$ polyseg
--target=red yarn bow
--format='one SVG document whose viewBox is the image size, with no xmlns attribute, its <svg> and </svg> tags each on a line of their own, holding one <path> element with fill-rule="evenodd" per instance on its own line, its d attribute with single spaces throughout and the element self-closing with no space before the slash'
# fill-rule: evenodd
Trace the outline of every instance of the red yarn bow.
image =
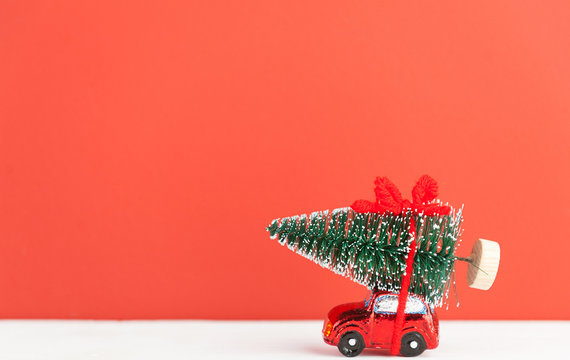
<svg viewBox="0 0 570 360">
<path fill-rule="evenodd" d="M 411 209 L 417 213 L 422 213 L 428 216 L 437 215 L 448 215 L 452 209 L 448 206 L 439 204 L 440 203 L 430 203 L 438 196 L 438 186 L 436 181 L 428 175 L 423 175 L 417 182 L 412 191 L 412 202 L 403 198 L 398 188 L 387 177 L 377 177 L 375 181 L 375 188 L 376 202 L 372 202 L 367 200 L 358 200 L 353 203 L 351 207 L 357 212 L 362 213 L 372 212 L 379 213 L 389 213 L 399 214 L 407 209 Z"/>
</svg>

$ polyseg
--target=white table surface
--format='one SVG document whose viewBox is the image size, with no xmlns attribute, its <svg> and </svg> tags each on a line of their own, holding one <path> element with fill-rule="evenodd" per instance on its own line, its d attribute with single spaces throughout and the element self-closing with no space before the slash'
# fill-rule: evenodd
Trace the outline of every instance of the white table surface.
<svg viewBox="0 0 570 360">
<path fill-rule="evenodd" d="M 325 344 L 321 337 L 322 321 L 114 321 L 0 320 L 0 360 L 35 359 L 41 360 L 92 359 L 154 359 L 309 359 L 316 358 L 345 359 L 335 347 Z M 434 350 L 427 350 L 417 359 L 570 359 L 570 321 L 441 321 L 440 326 L 440 346 Z M 358 357 L 366 359 L 373 356 L 385 359 L 385 352 L 374 350 L 366 350 Z"/>
</svg>

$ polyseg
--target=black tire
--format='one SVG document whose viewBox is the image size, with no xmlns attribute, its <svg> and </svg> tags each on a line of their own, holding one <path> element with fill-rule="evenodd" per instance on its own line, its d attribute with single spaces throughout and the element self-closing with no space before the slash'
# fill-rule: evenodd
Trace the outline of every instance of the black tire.
<svg viewBox="0 0 570 360">
<path fill-rule="evenodd" d="M 353 357 L 359 355 L 365 347 L 365 343 L 363 338 L 361 334 L 355 331 L 350 331 L 342 335 L 338 344 L 338 348 L 341 353 L 345 356 L 349 357 Z"/>
<path fill-rule="evenodd" d="M 417 356 L 424 352 L 427 347 L 425 340 L 422 335 L 417 332 L 411 332 L 404 335 L 401 340 L 401 345 L 400 352 L 402 356 L 408 357 L 412 357 Z"/>
</svg>

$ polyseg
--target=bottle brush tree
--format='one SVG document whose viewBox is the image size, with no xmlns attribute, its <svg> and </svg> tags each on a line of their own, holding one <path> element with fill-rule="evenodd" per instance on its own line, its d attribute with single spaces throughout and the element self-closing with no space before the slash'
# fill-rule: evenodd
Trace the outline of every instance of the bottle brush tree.
<svg viewBox="0 0 570 360">
<path fill-rule="evenodd" d="M 423 176 L 412 190 L 413 202 L 404 200 L 396 187 L 387 178 L 376 178 L 376 202 L 358 200 L 350 207 L 314 212 L 309 215 L 290 216 L 273 220 L 267 228 L 270 236 L 297 253 L 336 273 L 344 276 L 373 290 L 400 291 L 406 270 L 407 257 L 414 245 L 412 273 L 410 280 L 409 292 L 421 296 L 431 306 L 441 306 L 447 298 L 455 261 L 461 258 L 454 255 L 461 233 L 462 211 L 453 209 L 436 201 L 437 185 L 433 179 Z"/>
</svg>

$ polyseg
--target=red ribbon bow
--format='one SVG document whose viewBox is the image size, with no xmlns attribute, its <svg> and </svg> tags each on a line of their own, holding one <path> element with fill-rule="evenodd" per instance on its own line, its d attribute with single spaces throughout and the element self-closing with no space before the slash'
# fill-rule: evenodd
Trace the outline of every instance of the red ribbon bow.
<svg viewBox="0 0 570 360">
<path fill-rule="evenodd" d="M 368 212 L 402 214 L 406 209 L 411 209 L 417 213 L 422 213 L 427 216 L 440 215 L 448 215 L 452 209 L 449 206 L 438 203 L 429 203 L 438 197 L 438 186 L 436 181 L 428 175 L 422 175 L 412 190 L 412 202 L 403 198 L 398 188 L 387 177 L 377 177 L 375 181 L 375 188 L 376 202 L 372 202 L 367 200 L 357 200 L 351 205 L 352 209 L 359 213 L 366 213 Z"/>
</svg>

